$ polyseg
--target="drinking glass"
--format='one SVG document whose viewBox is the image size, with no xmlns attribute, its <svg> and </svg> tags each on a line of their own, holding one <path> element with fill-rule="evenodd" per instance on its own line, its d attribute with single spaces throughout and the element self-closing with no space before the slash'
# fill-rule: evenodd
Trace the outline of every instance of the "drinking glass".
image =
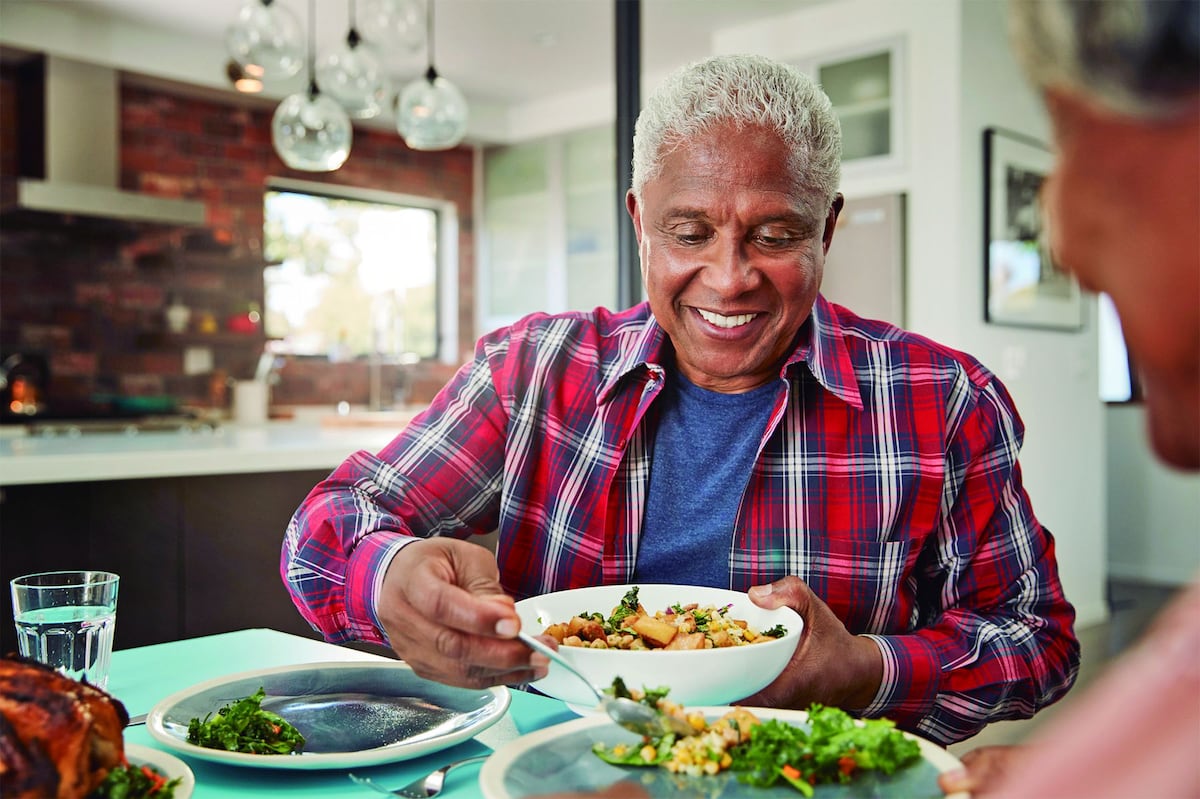
<svg viewBox="0 0 1200 799">
<path fill-rule="evenodd" d="M 45 664 L 70 677 L 103 689 L 107 686 L 115 626 L 119 575 L 103 571 L 57 571 L 25 575 L 11 580 L 12 600 L 20 654 Z"/>
</svg>

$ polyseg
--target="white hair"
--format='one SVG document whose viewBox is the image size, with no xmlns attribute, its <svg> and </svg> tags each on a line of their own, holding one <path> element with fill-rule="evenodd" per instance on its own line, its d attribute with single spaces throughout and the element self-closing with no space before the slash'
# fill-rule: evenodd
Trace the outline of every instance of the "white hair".
<svg viewBox="0 0 1200 799">
<path fill-rule="evenodd" d="M 759 56 L 729 55 L 712 57 L 684 67 L 669 75 L 647 102 L 637 119 L 633 143 L 632 190 L 639 199 L 645 184 L 661 171 L 663 159 L 678 147 L 719 125 L 732 124 L 739 129 L 749 126 L 764 126 L 776 132 L 791 151 L 790 167 L 805 187 L 811 190 L 821 205 L 814 209 L 823 216 L 840 185 L 841 128 L 828 97 L 810 76 L 790 65 Z"/>
<path fill-rule="evenodd" d="M 1200 96 L 1200 2 L 1196 0 L 1010 0 L 1010 33 L 1014 49 L 1031 81 L 1042 89 L 1056 86 L 1082 95 L 1113 110 L 1138 117 L 1169 116 L 1194 106 Z"/>
</svg>

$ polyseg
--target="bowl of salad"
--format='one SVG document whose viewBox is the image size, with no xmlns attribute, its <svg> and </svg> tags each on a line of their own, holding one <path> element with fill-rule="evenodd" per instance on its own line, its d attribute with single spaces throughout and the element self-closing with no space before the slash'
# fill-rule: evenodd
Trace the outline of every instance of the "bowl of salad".
<svg viewBox="0 0 1200 799">
<path fill-rule="evenodd" d="M 797 648 L 804 622 L 791 608 L 767 609 L 755 605 L 745 593 L 708 587 L 664 584 L 627 584 L 566 590 L 528 598 L 515 603 L 524 631 L 553 638 L 561 655 L 599 689 L 608 689 L 619 676 L 630 689 L 654 689 L 669 686 L 672 700 L 687 705 L 725 705 L 734 703 L 766 687 L 782 672 Z M 538 690 L 580 708 L 595 705 L 594 695 L 576 676 L 552 663 L 546 677 L 531 684 Z"/>
</svg>

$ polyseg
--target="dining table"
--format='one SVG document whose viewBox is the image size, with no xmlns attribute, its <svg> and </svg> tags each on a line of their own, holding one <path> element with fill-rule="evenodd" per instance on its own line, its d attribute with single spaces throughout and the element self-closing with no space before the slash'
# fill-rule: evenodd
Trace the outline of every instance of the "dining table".
<svg viewBox="0 0 1200 799">
<path fill-rule="evenodd" d="M 513 689 L 508 709 L 494 724 L 463 742 L 413 758 L 364 767 L 299 770 L 248 767 L 186 757 L 163 746 L 151 736 L 143 724 L 127 727 L 124 741 L 174 754 L 187 763 L 196 778 L 193 799 L 250 799 L 281 796 L 360 799 L 378 794 L 351 781 L 349 772 L 368 777 L 389 788 L 401 786 L 455 760 L 494 751 L 520 736 L 579 717 L 564 702 L 526 691 Z M 206 681 L 248 671 L 313 663 L 365 661 L 396 662 L 382 655 L 269 629 L 254 628 L 117 650 L 112 655 L 108 691 L 121 701 L 132 716 L 150 712 L 162 699 Z M 478 765 L 465 765 L 449 772 L 440 798 L 467 799 L 482 796 Z"/>
</svg>

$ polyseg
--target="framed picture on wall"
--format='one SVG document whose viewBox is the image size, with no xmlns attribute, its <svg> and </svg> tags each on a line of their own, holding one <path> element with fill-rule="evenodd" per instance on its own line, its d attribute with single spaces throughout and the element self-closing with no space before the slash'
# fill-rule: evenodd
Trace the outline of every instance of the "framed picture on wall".
<svg viewBox="0 0 1200 799">
<path fill-rule="evenodd" d="M 1046 223 L 1039 197 L 1041 187 L 1052 166 L 1052 154 L 1044 145 L 1031 138 L 997 128 L 986 128 L 984 134 L 985 320 L 990 323 L 1072 331 L 1082 329 L 1084 304 L 1079 286 L 1072 276 L 1055 263 L 1049 250 Z"/>
</svg>

